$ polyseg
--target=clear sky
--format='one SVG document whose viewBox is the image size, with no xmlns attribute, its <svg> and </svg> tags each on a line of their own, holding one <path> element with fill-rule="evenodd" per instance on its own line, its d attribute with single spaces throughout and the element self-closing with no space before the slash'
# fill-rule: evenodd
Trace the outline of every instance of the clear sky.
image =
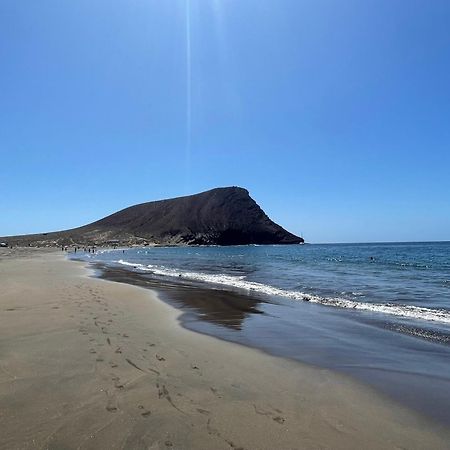
<svg viewBox="0 0 450 450">
<path fill-rule="evenodd" d="M 246 187 L 271 218 L 311 242 L 423 240 L 450 240 L 450 0 L 437 0 L 0 0 L 0 235 L 57 230 L 84 224 L 132 204 L 203 191 L 218 186 L 237 185 Z"/>
</svg>

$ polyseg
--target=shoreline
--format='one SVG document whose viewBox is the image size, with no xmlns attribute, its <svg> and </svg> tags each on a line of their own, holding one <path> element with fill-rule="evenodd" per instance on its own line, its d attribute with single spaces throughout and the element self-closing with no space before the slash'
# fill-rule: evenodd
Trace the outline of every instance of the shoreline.
<svg viewBox="0 0 450 450">
<path fill-rule="evenodd" d="M 156 292 L 163 301 L 182 312 L 179 318 L 180 325 L 188 330 L 261 351 L 266 354 L 287 359 L 320 369 L 327 369 L 347 377 L 404 406 L 445 427 L 450 426 L 450 387 L 448 377 L 442 376 L 448 366 L 449 348 L 444 344 L 397 333 L 386 328 L 385 324 L 377 318 L 368 319 L 359 312 L 357 321 L 353 311 L 327 309 L 320 305 L 305 303 L 295 306 L 301 310 L 294 319 L 295 327 L 282 319 L 286 312 L 291 315 L 295 312 L 288 302 L 278 303 L 276 298 L 272 299 L 249 293 L 228 290 L 184 278 L 163 278 L 104 263 L 86 261 L 98 272 L 97 276 L 108 280 L 142 287 Z M 380 356 L 384 352 L 392 361 L 381 361 Z M 429 351 L 434 357 L 428 358 Z M 404 356 L 405 352 L 412 357 Z"/>
<path fill-rule="evenodd" d="M 215 448 L 219 449 L 320 448 L 391 448 L 396 445 L 411 448 L 448 448 L 449 435 L 446 430 L 363 386 L 329 370 L 315 368 L 188 330 L 177 323 L 180 312 L 160 299 L 150 290 L 91 277 L 84 263 L 68 261 L 60 253 L 25 252 L 19 256 L 0 257 L 1 292 L 0 297 L 2 339 L 0 345 L 0 426 L 4 431 L 0 437 L 0 448 Z"/>
</svg>

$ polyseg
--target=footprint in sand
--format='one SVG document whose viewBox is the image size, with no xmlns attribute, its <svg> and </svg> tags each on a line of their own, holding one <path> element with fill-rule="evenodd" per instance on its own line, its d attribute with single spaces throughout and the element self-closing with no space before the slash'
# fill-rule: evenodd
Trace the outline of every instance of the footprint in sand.
<svg viewBox="0 0 450 450">
<path fill-rule="evenodd" d="M 284 418 L 280 416 L 276 416 L 278 417 L 274 417 L 273 420 L 278 423 L 281 424 L 283 424 L 285 422 L 285 418 Z"/>
<path fill-rule="evenodd" d="M 191 364 L 191 369 L 195 371 L 196 371 L 196 372 L 199 376 L 203 376 L 201 371 L 199 367 L 197 365 L 193 364 Z"/>
<path fill-rule="evenodd" d="M 221 399 L 223 397 L 219 394 L 218 390 L 213 387 L 210 387 L 211 392 L 217 397 Z"/>
<path fill-rule="evenodd" d="M 165 358 L 157 354 L 155 356 L 158 361 L 165 361 Z"/>
<path fill-rule="evenodd" d="M 234 442 L 222 436 L 218 429 L 215 428 L 211 426 L 211 418 L 209 418 L 206 425 L 206 428 L 209 435 L 216 436 L 221 439 L 225 442 L 234 450 L 244 450 L 244 448 L 239 446 L 239 447 L 234 444 Z"/>
<path fill-rule="evenodd" d="M 106 391 L 107 398 L 107 402 L 106 409 L 108 412 L 117 412 L 118 410 L 117 401 L 116 403 L 116 398 L 112 396 Z"/>
<path fill-rule="evenodd" d="M 255 412 L 259 415 L 262 415 L 270 418 L 274 421 L 280 424 L 284 424 L 286 420 L 285 418 L 270 411 L 265 411 L 256 407 L 257 406 L 253 404 Z M 282 413 L 282 411 L 274 408 L 275 412 Z"/>
<path fill-rule="evenodd" d="M 155 383 L 158 390 L 158 397 L 159 399 L 164 398 L 168 401 L 171 406 L 183 414 L 185 414 L 185 412 L 183 411 L 175 405 L 168 390 L 165 385 L 160 386 L 159 383 Z"/>
<path fill-rule="evenodd" d="M 117 389 L 121 390 L 125 388 L 124 384 L 121 383 L 119 377 L 115 377 L 113 378 L 114 382 L 114 387 Z"/>
</svg>

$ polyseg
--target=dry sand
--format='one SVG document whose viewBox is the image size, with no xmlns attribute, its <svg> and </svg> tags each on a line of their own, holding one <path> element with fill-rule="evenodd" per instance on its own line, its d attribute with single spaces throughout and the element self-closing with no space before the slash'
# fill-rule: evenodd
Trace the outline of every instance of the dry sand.
<svg viewBox="0 0 450 450">
<path fill-rule="evenodd" d="M 59 253 L 25 250 L 9 251 L 2 249 L 0 253 L 0 449 L 13 449 L 218 449 L 437 449 L 450 448 L 447 432 L 351 380 L 328 371 L 269 356 L 258 351 L 208 337 L 184 329 L 176 322 L 179 312 L 161 301 L 149 290 L 89 277 L 89 272 L 82 263 L 67 261 Z"/>
</svg>

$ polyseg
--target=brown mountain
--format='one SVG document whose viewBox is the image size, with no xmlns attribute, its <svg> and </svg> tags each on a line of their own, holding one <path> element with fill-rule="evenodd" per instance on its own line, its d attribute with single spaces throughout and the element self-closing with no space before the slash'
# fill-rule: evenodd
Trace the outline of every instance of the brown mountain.
<svg viewBox="0 0 450 450">
<path fill-rule="evenodd" d="M 77 244 L 81 245 L 130 244 L 189 245 L 227 245 L 250 244 L 294 244 L 303 243 L 303 239 L 290 233 L 272 221 L 251 197 L 246 189 L 235 187 L 213 189 L 199 194 L 171 199 L 145 203 L 129 207 L 88 225 L 64 231 L 4 238 L 0 240 L 16 245 L 66 245 Z"/>
</svg>

